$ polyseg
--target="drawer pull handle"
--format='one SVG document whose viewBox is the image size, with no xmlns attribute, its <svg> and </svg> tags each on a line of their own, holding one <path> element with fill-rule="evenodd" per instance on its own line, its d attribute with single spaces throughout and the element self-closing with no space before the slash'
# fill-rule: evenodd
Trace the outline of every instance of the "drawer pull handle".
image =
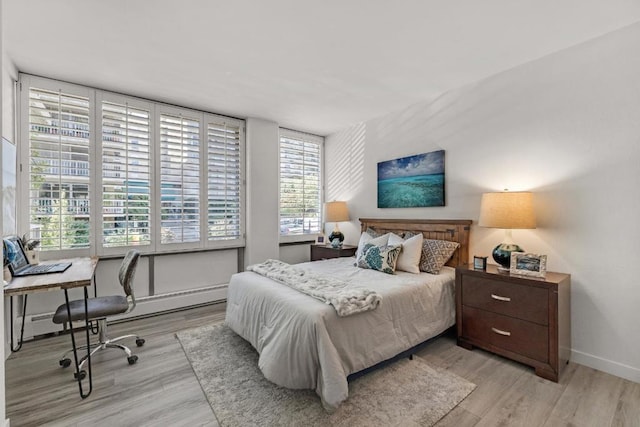
<svg viewBox="0 0 640 427">
<path fill-rule="evenodd" d="M 495 328 L 492 327 L 491 329 L 494 333 L 505 336 L 511 336 L 511 332 L 505 331 Z"/>
<path fill-rule="evenodd" d="M 494 300 L 509 302 L 511 301 L 511 298 L 507 297 L 499 296 L 500 295 L 491 294 L 491 298 L 496 299 Z"/>
</svg>

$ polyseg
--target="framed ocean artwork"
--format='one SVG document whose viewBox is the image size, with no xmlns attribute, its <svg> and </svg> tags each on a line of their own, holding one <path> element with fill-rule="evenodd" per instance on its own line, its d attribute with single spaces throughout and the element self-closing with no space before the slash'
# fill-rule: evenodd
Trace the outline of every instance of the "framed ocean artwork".
<svg viewBox="0 0 640 427">
<path fill-rule="evenodd" d="M 444 150 L 440 150 L 382 162 L 378 163 L 378 208 L 400 208 L 445 206 L 445 173 Z"/>
</svg>

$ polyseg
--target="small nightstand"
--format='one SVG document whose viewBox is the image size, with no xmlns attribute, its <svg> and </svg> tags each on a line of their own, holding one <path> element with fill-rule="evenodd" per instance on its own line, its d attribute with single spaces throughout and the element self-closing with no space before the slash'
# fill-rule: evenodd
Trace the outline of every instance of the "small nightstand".
<svg viewBox="0 0 640 427">
<path fill-rule="evenodd" d="M 357 246 L 344 245 L 338 248 L 334 248 L 330 246 L 324 245 L 311 245 L 311 261 L 315 261 L 325 259 L 335 258 L 342 257 L 350 257 L 354 256 L 357 249 Z"/>
<path fill-rule="evenodd" d="M 458 345 L 470 350 L 475 346 L 525 364 L 534 367 L 536 375 L 557 382 L 562 370 L 568 362 L 571 348 L 570 303 L 570 274 L 547 272 L 546 278 L 536 278 L 499 273 L 495 265 L 488 265 L 486 271 L 475 270 L 471 267 L 457 267 L 456 272 L 456 313 Z"/>
</svg>

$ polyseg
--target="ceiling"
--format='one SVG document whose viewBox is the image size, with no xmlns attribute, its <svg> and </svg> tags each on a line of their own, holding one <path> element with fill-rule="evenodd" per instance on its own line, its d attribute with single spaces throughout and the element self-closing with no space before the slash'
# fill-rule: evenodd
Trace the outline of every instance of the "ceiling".
<svg viewBox="0 0 640 427">
<path fill-rule="evenodd" d="M 329 0 L 180 0 L 3 0 L 2 24 L 6 54 L 20 71 L 242 118 L 255 117 L 276 121 L 282 126 L 325 136 L 355 123 L 437 97 L 442 93 L 640 21 L 640 3 L 636 0 Z"/>
</svg>

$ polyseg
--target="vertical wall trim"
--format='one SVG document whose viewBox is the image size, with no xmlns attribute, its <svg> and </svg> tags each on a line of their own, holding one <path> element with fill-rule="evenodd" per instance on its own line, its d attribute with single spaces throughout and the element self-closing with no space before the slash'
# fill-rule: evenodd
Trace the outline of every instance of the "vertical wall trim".
<svg viewBox="0 0 640 427">
<path fill-rule="evenodd" d="M 240 246 L 237 250 L 237 272 L 242 272 L 245 270 L 244 265 L 244 256 L 245 248 Z"/>
<path fill-rule="evenodd" d="M 148 267 L 149 269 L 148 274 L 149 278 L 148 291 L 148 295 L 151 296 L 155 295 L 155 284 L 154 280 L 155 276 L 154 274 L 155 270 L 154 263 L 155 258 L 152 254 L 148 258 Z"/>
</svg>

